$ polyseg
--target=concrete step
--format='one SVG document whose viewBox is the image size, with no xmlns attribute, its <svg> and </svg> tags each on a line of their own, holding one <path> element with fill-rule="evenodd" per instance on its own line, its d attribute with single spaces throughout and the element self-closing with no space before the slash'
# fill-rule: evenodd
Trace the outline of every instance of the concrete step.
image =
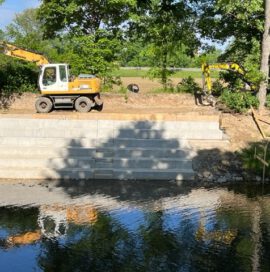
<svg viewBox="0 0 270 272">
<path fill-rule="evenodd" d="M 51 148 L 66 147 L 82 147 L 93 148 L 97 145 L 97 140 L 84 138 L 76 138 L 69 140 L 71 139 L 61 138 L 42 138 L 38 137 L 34 138 L 30 137 L 0 137 L 0 145 L 13 146 L 15 149 L 17 146 L 34 147 L 47 147 Z"/>
<path fill-rule="evenodd" d="M 183 139 L 166 140 L 164 139 L 112 139 L 108 140 L 102 139 L 75 138 L 70 140 L 65 138 L 42 138 L 38 137 L 34 138 L 28 137 L 0 137 L 0 145 L 17 146 L 46 146 L 51 148 L 60 147 L 78 147 L 95 148 L 93 147 L 102 148 L 138 148 L 173 148 L 178 149 L 185 148 L 189 147 L 187 140 Z"/>
<path fill-rule="evenodd" d="M 67 148 L 63 147 L 47 148 L 49 147 L 39 146 L 30 147 L 28 146 L 10 146 L 2 145 L 0 148 L 0 158 L 23 158 L 27 159 L 34 158 L 38 159 L 43 158 L 55 158 L 59 157 L 64 158 L 68 157 L 69 158 L 75 157 L 80 158 L 80 157 L 103 158 L 144 158 L 165 158 L 192 159 L 196 154 L 188 148 L 179 149 L 153 148 L 96 148 L 69 147 Z"/>
<path fill-rule="evenodd" d="M 133 180 L 131 179 L 139 180 L 194 180 L 194 174 L 193 170 L 190 169 L 184 170 L 173 169 L 169 170 L 160 170 L 150 171 L 142 169 L 128 169 L 124 170 L 115 170 L 114 173 L 114 179 L 121 180 Z"/>
<path fill-rule="evenodd" d="M 98 131 L 98 138 L 111 139 L 109 138 L 120 139 L 126 138 L 129 139 L 161 139 L 172 140 L 181 138 L 186 139 L 222 139 L 223 135 L 223 131 L 216 129 L 175 129 L 157 130 L 151 129 L 147 130 L 131 129 L 122 129 L 124 130 L 112 131 L 108 130 Z"/>
<path fill-rule="evenodd" d="M 116 169 L 129 168 L 133 169 L 136 168 L 158 170 L 178 169 L 181 170 L 189 168 L 192 168 L 192 160 L 174 159 L 148 159 L 150 158 L 132 159 L 128 158 L 114 159 L 110 158 L 106 159 L 97 160 L 87 157 L 81 157 L 79 158 L 58 158 L 42 159 L 8 158 L 0 158 L 0 168 L 27 168 L 47 168 L 58 169 L 73 168 L 90 169 L 94 168 L 99 169 L 104 169 L 111 168 Z"/>
<path fill-rule="evenodd" d="M 94 131 L 90 129 L 55 129 L 51 128 L 51 129 L 38 128 L 28 129 L 30 128 L 21 129 L 13 128 L 5 129 L 1 130 L 0 131 L 0 137 L 19 137 L 40 138 L 65 138 L 69 139 L 78 138 L 83 138 L 96 139 L 97 137 L 97 131 Z"/>
<path fill-rule="evenodd" d="M 149 121 L 145 120 L 137 121 L 127 120 L 123 121 L 111 120 L 78 120 L 44 119 L 18 118 L 0 118 L 0 130 L 5 129 L 44 129 L 46 130 L 63 128 L 64 129 L 72 129 L 84 131 L 86 128 L 86 131 L 109 130 L 135 129 L 146 130 L 186 130 L 184 129 L 192 130 L 219 129 L 219 121 L 217 117 L 215 120 L 203 121 L 205 120 L 187 121 Z"/>
<path fill-rule="evenodd" d="M 27 158 L 25 159 L 34 158 L 38 159 L 41 158 L 55 158 L 60 157 L 64 158 L 69 157 L 86 157 L 99 158 L 114 157 L 114 149 L 98 149 L 94 148 L 72 147 L 54 147 L 50 148 L 46 146 L 32 146 L 18 145 L 14 146 L 8 145 L 0 145 L 0 158 Z"/>
<path fill-rule="evenodd" d="M 9 129 L 4 129 L 0 130 L 0 137 L 18 137 L 41 138 L 58 138 L 73 139 L 82 138 L 95 139 L 99 138 L 108 140 L 109 139 L 163 139 L 170 140 L 182 138 L 187 139 L 222 139 L 223 135 L 222 131 L 217 129 L 205 129 L 201 130 L 197 129 L 183 129 L 159 130 L 144 130 L 132 129 L 114 130 L 110 130 L 94 131 L 90 129 L 46 129 L 42 128 L 42 129 L 33 128 L 35 129 L 19 129 L 15 128 L 13 129 Z"/>
<path fill-rule="evenodd" d="M 25 168 L 49 168 L 58 169 L 73 168 L 90 169 L 95 167 L 95 160 L 90 158 L 85 157 L 87 158 L 79 157 L 81 158 L 49 158 L 51 159 L 45 158 L 38 158 L 40 159 L 35 158 L 31 159 L 32 158 L 0 158 L 0 168 L 9 168 L 7 167 L 16 168 L 21 168 L 23 172 L 24 167 Z"/>
<path fill-rule="evenodd" d="M 111 140 L 106 141 L 105 139 L 98 139 L 98 143 L 97 147 L 102 148 L 100 147 L 106 148 L 110 147 L 119 148 L 165 148 L 169 149 L 174 148 L 174 149 L 189 148 L 188 140 L 184 139 L 175 139 L 171 140 L 161 139 L 131 139 L 125 138 L 121 139 L 115 138 L 117 139 Z"/>
<path fill-rule="evenodd" d="M 145 158 L 137 159 L 124 158 L 120 159 L 113 159 L 113 161 L 111 164 L 113 169 L 120 169 L 124 168 L 136 169 L 140 168 L 141 169 L 162 170 L 174 169 L 183 170 L 188 169 L 188 168 L 192 169 L 192 161 L 190 160 L 176 159 L 159 159 Z M 101 161 L 101 163 L 96 163 L 96 168 L 108 168 L 106 162 L 104 165 Z"/>
<path fill-rule="evenodd" d="M 87 129 L 96 130 L 98 121 L 96 120 L 72 120 L 50 119 L 43 119 L 23 118 L 0 118 L 0 130 L 5 129 L 39 129 L 57 129 L 61 128 L 66 129 L 82 129 L 86 128 Z"/>
<path fill-rule="evenodd" d="M 140 148 L 136 147 L 138 148 L 123 148 L 115 149 L 114 151 L 114 155 L 117 159 L 117 157 L 124 158 L 140 158 L 145 157 L 154 159 L 157 158 L 166 158 L 191 159 L 197 154 L 188 147 L 185 147 L 180 149 L 178 148 L 161 148 L 157 147 L 149 148 L 151 147 Z"/>
<path fill-rule="evenodd" d="M 194 180 L 194 174 L 193 170 L 189 169 L 185 170 L 172 169 L 168 170 L 158 170 L 134 169 L 92 169 L 68 169 L 68 168 L 59 170 L 50 168 L 27 168 L 23 169 L 17 168 L 0 168 L 0 179 L 66 179 L 70 180 L 73 179 L 77 180 L 88 179 L 99 179 L 136 180 L 166 180 L 170 179 L 177 180 Z"/>
</svg>

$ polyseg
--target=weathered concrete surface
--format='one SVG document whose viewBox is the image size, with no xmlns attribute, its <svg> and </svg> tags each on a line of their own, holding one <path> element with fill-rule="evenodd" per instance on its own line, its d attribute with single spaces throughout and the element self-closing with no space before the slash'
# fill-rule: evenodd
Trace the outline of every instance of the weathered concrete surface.
<svg viewBox="0 0 270 272">
<path fill-rule="evenodd" d="M 28 116 L 0 115 L 0 179 L 23 179 L 118 179 L 123 180 L 128 179 L 173 180 L 193 179 L 194 175 L 192 167 L 192 160 L 196 154 L 190 147 L 189 140 L 211 140 L 222 141 L 223 134 L 219 127 L 219 116 L 196 116 L 195 120 L 181 120 L 180 114 L 171 119 L 166 115 L 148 115 L 143 114 L 127 115 L 110 115 L 111 119 L 97 120 L 94 114 L 87 115 L 78 115 L 79 119 L 74 118 L 68 119 L 63 116 L 38 115 Z"/>
<path fill-rule="evenodd" d="M 66 120 L 117 120 L 140 121 L 146 121 L 144 120 L 153 121 L 209 121 L 220 122 L 221 118 L 220 114 L 206 114 L 202 112 L 200 113 L 196 112 L 176 113 L 106 113 L 100 112 L 82 113 L 72 112 L 69 114 L 63 114 L 63 112 L 56 112 L 53 114 L 0 114 L 0 119 L 8 119 L 6 118 L 13 119 L 43 119 Z"/>
</svg>

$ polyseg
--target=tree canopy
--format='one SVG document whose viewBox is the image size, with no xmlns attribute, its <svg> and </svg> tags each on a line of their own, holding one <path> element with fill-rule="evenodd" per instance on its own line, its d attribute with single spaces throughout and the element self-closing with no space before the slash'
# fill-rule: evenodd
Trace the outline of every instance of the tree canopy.
<svg viewBox="0 0 270 272">
<path fill-rule="evenodd" d="M 93 0 L 89 1 L 81 0 L 43 0 L 39 10 L 39 16 L 44 25 L 45 33 L 47 37 L 57 34 L 58 31 L 65 31 L 77 34 L 94 34 L 99 28 L 114 29 L 129 18 L 129 14 L 132 7 L 136 6 L 136 0 Z"/>
</svg>

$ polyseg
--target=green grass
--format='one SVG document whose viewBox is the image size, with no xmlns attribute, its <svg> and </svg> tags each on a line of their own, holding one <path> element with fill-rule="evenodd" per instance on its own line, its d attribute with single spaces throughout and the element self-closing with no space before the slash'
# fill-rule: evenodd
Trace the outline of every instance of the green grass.
<svg viewBox="0 0 270 272">
<path fill-rule="evenodd" d="M 123 77 L 147 77 L 147 70 L 134 70 L 136 69 L 129 70 L 121 69 L 117 71 L 112 75 L 116 76 Z M 170 77 L 175 78 L 186 78 L 189 76 L 193 77 L 194 78 L 201 78 L 202 76 L 201 72 L 199 71 L 177 71 Z M 217 78 L 218 76 L 218 71 L 214 71 L 211 73 L 211 77 L 213 78 Z"/>
</svg>

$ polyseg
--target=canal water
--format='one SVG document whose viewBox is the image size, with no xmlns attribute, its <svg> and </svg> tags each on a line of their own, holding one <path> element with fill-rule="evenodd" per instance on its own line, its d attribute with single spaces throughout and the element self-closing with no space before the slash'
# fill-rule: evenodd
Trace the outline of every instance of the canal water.
<svg viewBox="0 0 270 272">
<path fill-rule="evenodd" d="M 4 182 L 0 183 L 0 271 L 136 271 L 270 271 L 270 187 L 241 184 L 227 187 L 199 187 L 173 182 L 126 182 L 106 181 L 91 182 L 63 181 L 58 183 L 48 182 L 39 184 L 33 183 L 18 183 Z"/>
</svg>

